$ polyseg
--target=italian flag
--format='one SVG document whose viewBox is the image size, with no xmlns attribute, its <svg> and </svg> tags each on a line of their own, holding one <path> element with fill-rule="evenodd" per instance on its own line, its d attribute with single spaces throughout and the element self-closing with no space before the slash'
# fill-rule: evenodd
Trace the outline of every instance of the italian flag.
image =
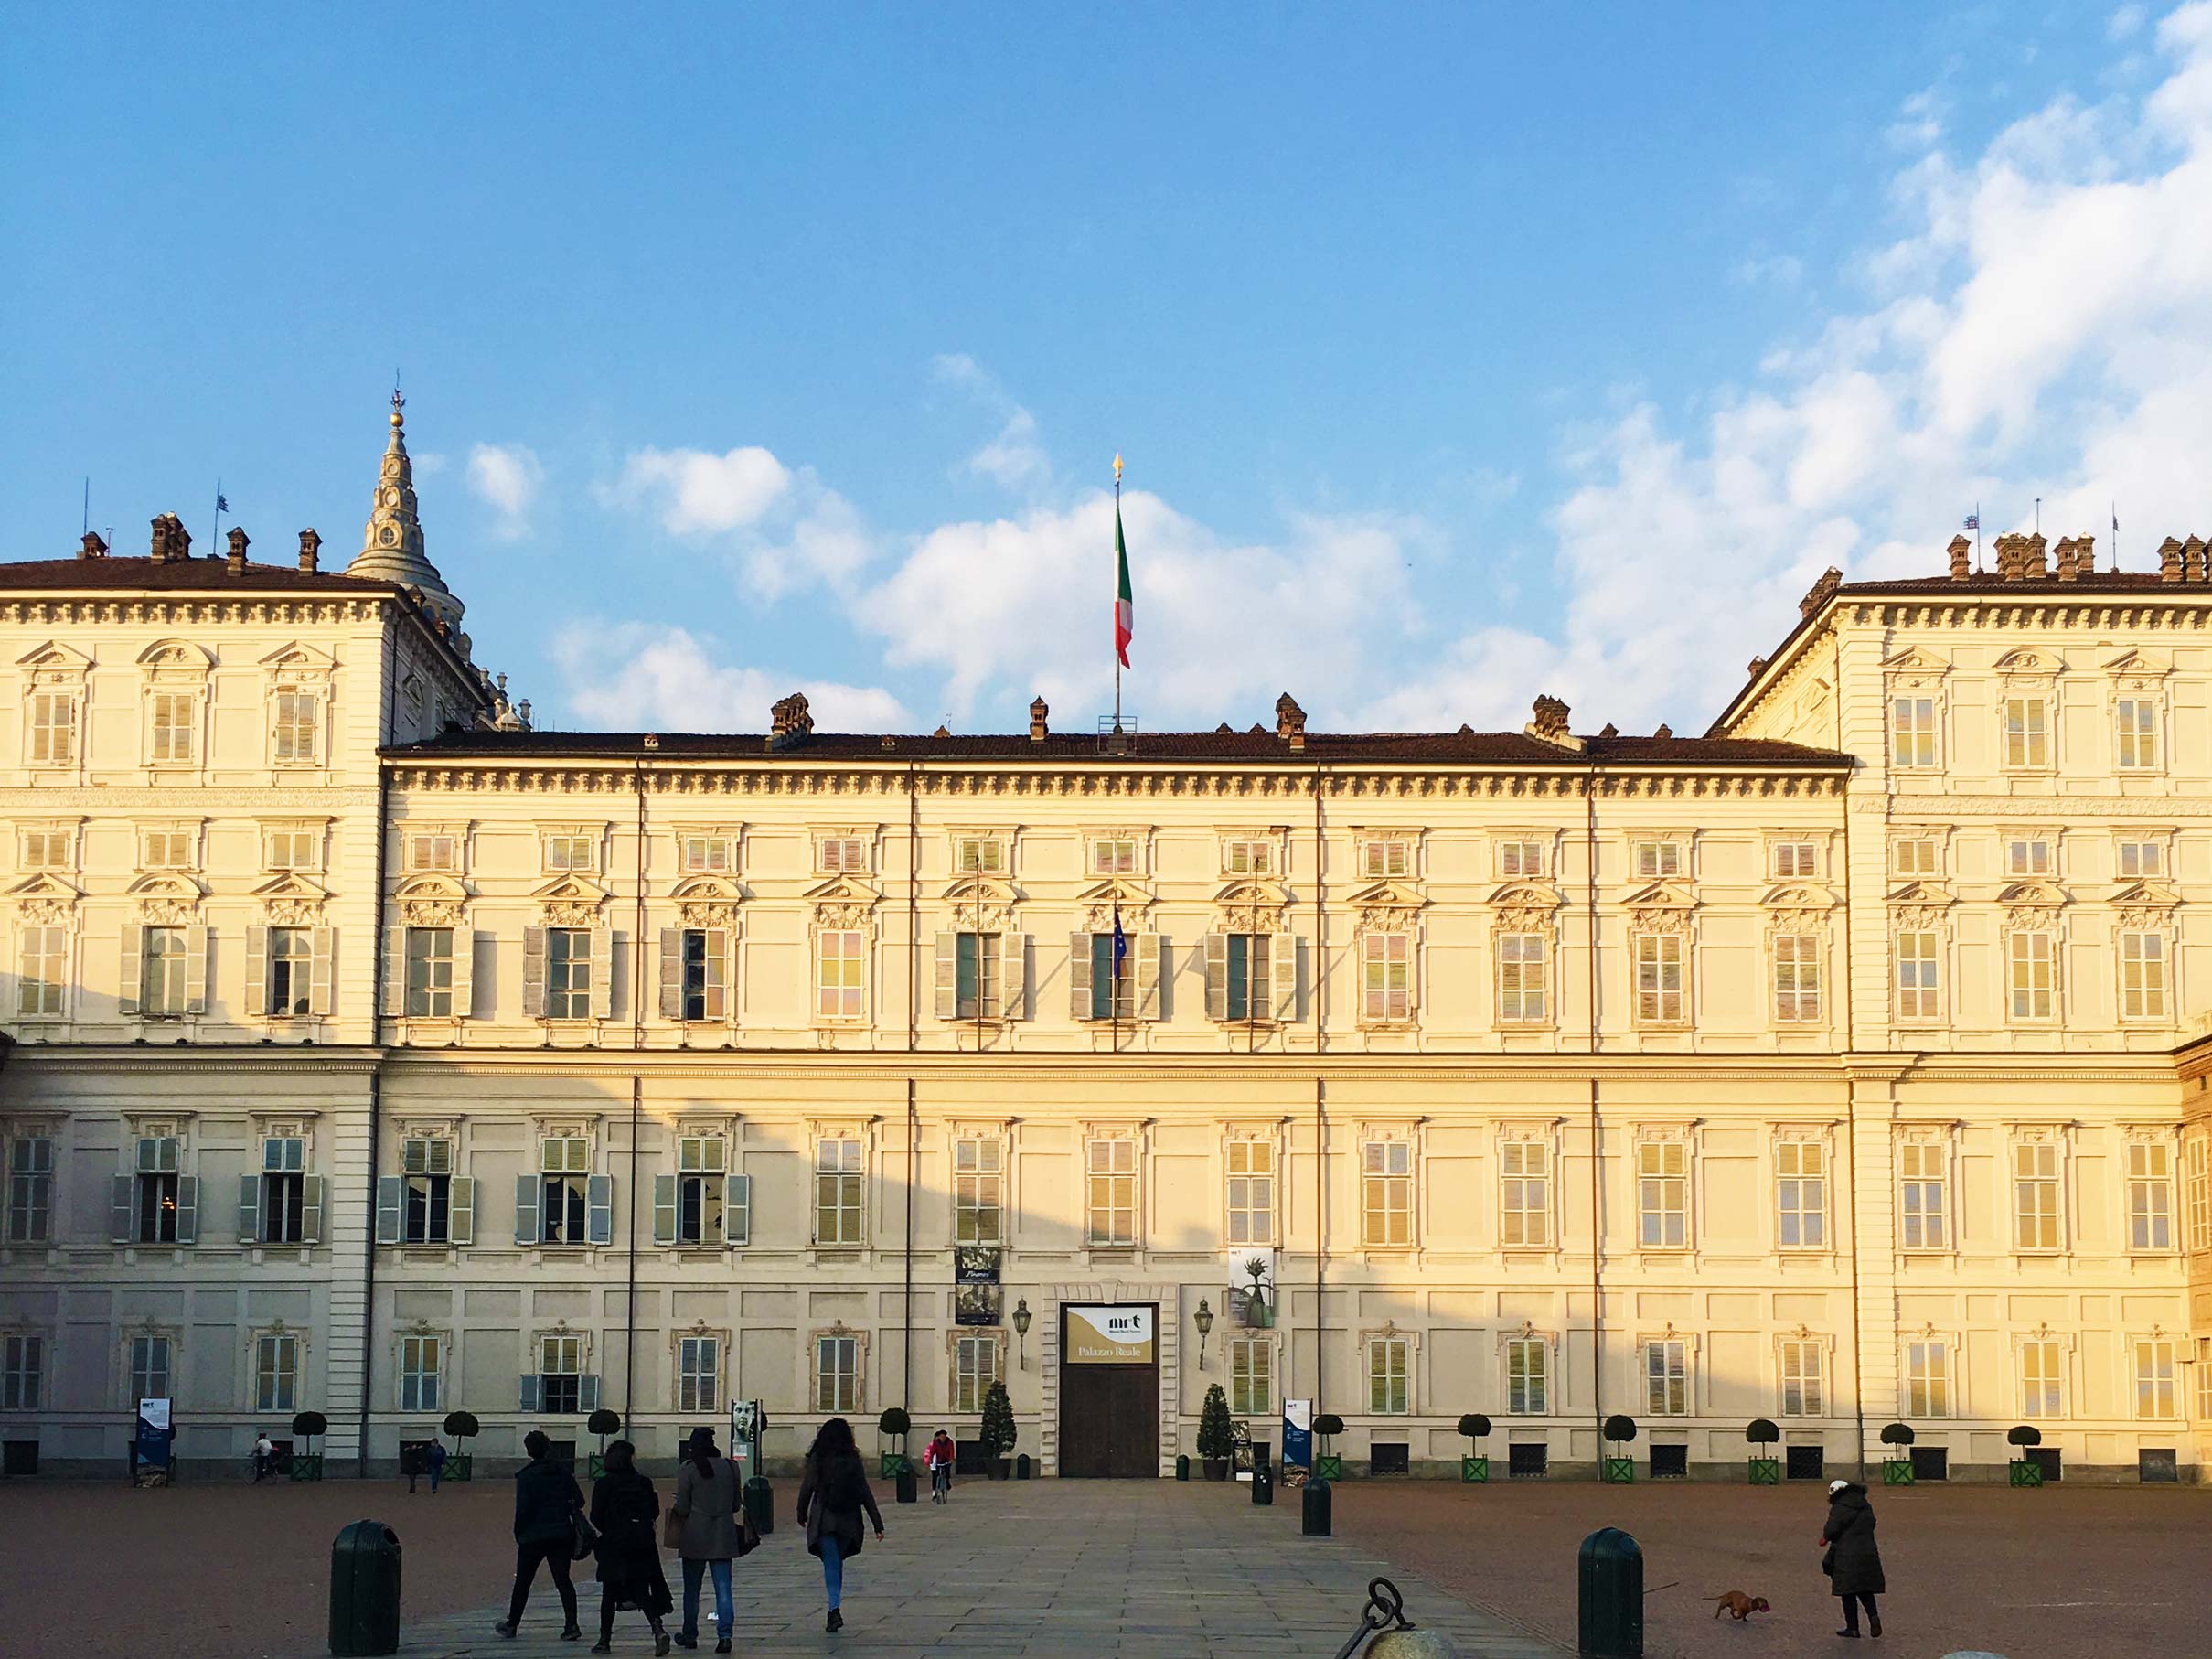
<svg viewBox="0 0 2212 1659">
<path fill-rule="evenodd" d="M 1116 504 L 1116 530 L 1115 537 L 1117 564 L 1117 589 L 1115 608 L 1115 643 L 1120 667 L 1130 667 L 1127 649 L 1133 637 L 1133 600 L 1118 496 Z"/>
</svg>

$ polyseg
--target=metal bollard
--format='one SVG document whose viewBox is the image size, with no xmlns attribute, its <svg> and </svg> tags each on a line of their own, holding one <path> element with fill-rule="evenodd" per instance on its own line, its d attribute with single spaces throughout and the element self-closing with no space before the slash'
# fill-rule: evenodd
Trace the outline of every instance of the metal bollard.
<svg viewBox="0 0 2212 1659">
<path fill-rule="evenodd" d="M 1272 1505 L 1274 1499 L 1274 1483 L 1269 1461 L 1265 1458 L 1256 1458 L 1252 1485 L 1251 1501 L 1256 1505 Z"/>
<path fill-rule="evenodd" d="M 401 1549 L 395 1532 L 382 1523 L 364 1519 L 344 1527 L 334 1541 L 329 1610 L 328 1646 L 332 1654 L 346 1656 L 396 1654 L 400 1643 Z"/>
<path fill-rule="evenodd" d="M 1175 1461 L 1175 1479 L 1180 1482 L 1188 1482 L 1191 1477 L 1191 1461 L 1188 1454 L 1179 1454 Z"/>
<path fill-rule="evenodd" d="M 1301 1530 L 1303 1536 L 1326 1537 L 1331 1535 L 1332 1496 L 1330 1482 L 1317 1477 L 1309 1480 L 1303 1488 Z"/>
<path fill-rule="evenodd" d="M 1642 1659 L 1644 1649 L 1643 1608 L 1643 1563 L 1640 1548 L 1631 1535 L 1608 1526 L 1587 1536 L 1578 1552 L 1578 1653 L 1586 1659 Z"/>
</svg>

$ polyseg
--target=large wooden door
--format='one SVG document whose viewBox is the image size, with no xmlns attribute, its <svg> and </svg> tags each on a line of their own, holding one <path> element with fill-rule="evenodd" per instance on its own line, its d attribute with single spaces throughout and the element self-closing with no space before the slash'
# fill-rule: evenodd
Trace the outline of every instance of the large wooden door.
<svg viewBox="0 0 2212 1659">
<path fill-rule="evenodd" d="M 1060 1451 L 1060 1474 L 1064 1478 L 1158 1478 L 1159 1373 L 1156 1365 L 1068 1365 L 1062 1372 Z"/>
</svg>

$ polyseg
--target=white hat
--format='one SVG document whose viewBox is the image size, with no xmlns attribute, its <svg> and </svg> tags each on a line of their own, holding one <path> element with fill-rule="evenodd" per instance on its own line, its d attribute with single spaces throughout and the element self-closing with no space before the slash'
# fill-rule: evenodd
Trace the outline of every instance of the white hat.
<svg viewBox="0 0 2212 1659">
<path fill-rule="evenodd" d="M 1843 1490 L 1848 1485 L 1847 1482 L 1842 1479 L 1832 1481 L 1827 1491 L 1832 1495 Z"/>
</svg>

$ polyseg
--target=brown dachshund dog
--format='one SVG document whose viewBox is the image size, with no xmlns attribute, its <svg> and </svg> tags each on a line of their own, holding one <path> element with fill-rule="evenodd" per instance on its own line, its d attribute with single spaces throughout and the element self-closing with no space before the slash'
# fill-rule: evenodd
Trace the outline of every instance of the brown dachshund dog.
<svg viewBox="0 0 2212 1659">
<path fill-rule="evenodd" d="M 1715 1619 L 1728 1612 L 1738 1622 L 1745 1622 L 1752 1612 L 1769 1612 L 1770 1609 L 1765 1597 L 1753 1598 L 1739 1590 L 1732 1589 L 1715 1598 L 1716 1603 Z"/>
</svg>

